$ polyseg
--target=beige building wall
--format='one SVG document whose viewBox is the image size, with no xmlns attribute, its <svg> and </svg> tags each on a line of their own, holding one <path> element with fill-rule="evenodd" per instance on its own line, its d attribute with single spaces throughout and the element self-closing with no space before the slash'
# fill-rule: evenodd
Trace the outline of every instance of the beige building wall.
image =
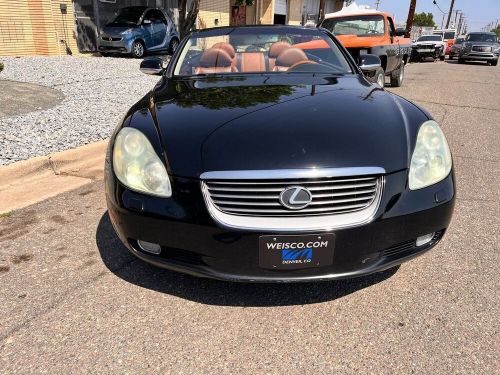
<svg viewBox="0 0 500 375">
<path fill-rule="evenodd" d="M 200 0 L 200 5 L 198 17 L 199 22 L 201 26 L 204 26 L 204 28 L 208 28 L 220 26 L 229 26 L 230 14 L 230 0 Z M 218 20 L 218 24 L 216 24 L 216 20 Z"/>
<path fill-rule="evenodd" d="M 66 38 L 63 33 L 66 29 L 67 41 L 68 45 L 74 54 L 79 53 L 73 33 L 73 8 L 71 0 L 0 0 L 0 56 L 50 55 L 66 54 L 64 45 L 59 41 Z M 59 3 L 67 3 L 67 13 L 64 20 L 65 28 L 63 26 L 63 17 L 60 12 Z"/>
<path fill-rule="evenodd" d="M 303 0 L 288 0 L 287 5 L 287 12 L 288 16 L 287 19 L 287 23 L 291 25 L 300 25 L 302 20 L 303 4 Z"/>
<path fill-rule="evenodd" d="M 274 22 L 274 0 L 256 0 L 260 3 L 258 7 L 256 7 L 260 10 L 260 14 L 259 23 L 262 24 L 273 24 Z"/>
</svg>

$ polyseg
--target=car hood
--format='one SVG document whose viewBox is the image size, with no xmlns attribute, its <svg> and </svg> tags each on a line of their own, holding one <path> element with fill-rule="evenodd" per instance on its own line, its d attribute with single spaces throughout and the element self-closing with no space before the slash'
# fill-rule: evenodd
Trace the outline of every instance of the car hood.
<svg viewBox="0 0 500 375">
<path fill-rule="evenodd" d="M 194 178 L 207 171 L 279 169 L 376 166 L 391 172 L 407 168 L 409 164 L 410 145 L 414 144 L 415 128 L 427 119 L 423 112 L 408 102 L 369 83 L 362 76 L 352 75 L 344 77 L 302 77 L 298 74 L 284 77 L 260 76 L 249 78 L 242 77 L 221 79 L 167 80 L 157 88 L 155 96 L 155 113 L 158 127 L 166 153 L 170 174 Z"/>
</svg>

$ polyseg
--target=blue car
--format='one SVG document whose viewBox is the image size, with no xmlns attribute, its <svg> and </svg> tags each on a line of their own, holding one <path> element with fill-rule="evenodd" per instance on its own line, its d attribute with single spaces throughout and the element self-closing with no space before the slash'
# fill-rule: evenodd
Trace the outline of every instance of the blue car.
<svg viewBox="0 0 500 375">
<path fill-rule="evenodd" d="M 113 19 L 102 29 L 98 42 L 98 50 L 104 56 L 112 54 L 128 54 L 138 58 L 143 57 L 146 53 L 161 52 L 166 52 L 172 55 L 179 44 L 179 37 L 172 19 L 168 13 L 156 8 L 151 8 L 138 6 L 121 8 Z"/>
</svg>

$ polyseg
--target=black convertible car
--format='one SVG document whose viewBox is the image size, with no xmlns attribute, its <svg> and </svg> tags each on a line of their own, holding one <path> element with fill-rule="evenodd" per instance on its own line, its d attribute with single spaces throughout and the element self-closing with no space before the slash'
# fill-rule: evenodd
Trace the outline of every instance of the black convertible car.
<svg viewBox="0 0 500 375">
<path fill-rule="evenodd" d="M 141 71 L 162 76 L 154 89 L 130 109 L 110 140 L 105 171 L 106 195 L 110 218 L 121 241 L 139 258 L 162 267 L 199 276 L 236 281 L 313 281 L 359 276 L 390 268 L 425 252 L 441 241 L 450 222 L 454 205 L 455 188 L 451 154 L 442 130 L 425 110 L 367 80 L 363 73 L 368 75 L 381 65 L 377 56 L 365 55 L 355 62 L 332 34 L 325 30 L 286 26 L 252 26 L 208 29 L 194 32 L 184 39 L 167 67 L 156 57 L 142 61 Z"/>
</svg>

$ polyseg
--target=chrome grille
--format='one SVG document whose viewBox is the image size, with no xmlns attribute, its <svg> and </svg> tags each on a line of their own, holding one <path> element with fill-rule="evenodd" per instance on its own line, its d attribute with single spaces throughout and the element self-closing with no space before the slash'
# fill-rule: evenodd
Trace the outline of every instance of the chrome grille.
<svg viewBox="0 0 500 375">
<path fill-rule="evenodd" d="M 203 181 L 204 189 L 209 194 L 205 195 L 217 209 L 225 213 L 235 215 L 264 216 L 302 216 L 343 214 L 363 210 L 369 207 L 376 199 L 381 189 L 381 176 L 356 176 L 354 177 L 335 177 L 294 179 L 208 180 Z M 297 210 L 286 208 L 280 202 L 280 193 L 285 189 L 294 186 L 301 186 L 311 191 L 312 199 L 308 206 Z"/>
<path fill-rule="evenodd" d="M 488 46 L 473 46 L 472 49 L 472 51 L 481 52 L 490 52 L 492 51 L 492 47 Z"/>
</svg>

